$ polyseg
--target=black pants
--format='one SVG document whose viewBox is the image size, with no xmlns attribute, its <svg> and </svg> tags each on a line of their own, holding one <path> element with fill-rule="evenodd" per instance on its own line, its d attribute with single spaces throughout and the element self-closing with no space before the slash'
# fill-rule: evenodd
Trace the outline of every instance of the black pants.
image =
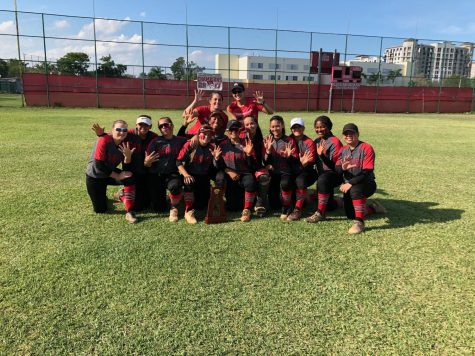
<svg viewBox="0 0 475 356">
<path fill-rule="evenodd" d="M 170 208 L 167 206 L 166 193 L 167 189 L 172 195 L 177 195 L 181 192 L 183 185 L 182 177 L 178 172 L 174 172 L 169 174 L 149 174 L 148 181 L 149 190 L 150 194 L 151 204 L 153 211 L 158 212 L 165 212 Z"/>
<path fill-rule="evenodd" d="M 270 173 L 271 180 L 270 181 L 268 195 L 270 208 L 273 210 L 277 210 L 282 207 L 281 198 L 281 190 L 286 191 L 291 191 L 293 187 L 292 186 L 292 178 L 290 174 L 285 173 L 277 174 Z"/>
<path fill-rule="evenodd" d="M 149 176 L 148 172 L 143 174 L 134 174 L 135 178 L 136 189 L 135 198 L 135 210 L 140 211 L 149 207 L 151 202 L 149 186 L 148 184 Z"/>
<path fill-rule="evenodd" d="M 342 176 L 333 171 L 325 171 L 319 175 L 317 181 L 317 192 L 324 194 L 329 194 L 329 197 L 326 210 L 329 211 L 335 210 L 338 206 L 334 199 L 334 189 L 342 184 L 343 181 Z"/>
<path fill-rule="evenodd" d="M 256 192 L 257 188 L 256 181 L 253 174 L 241 174 L 239 180 L 233 181 L 226 173 L 226 189 L 225 193 L 226 201 L 226 209 L 232 211 L 241 211 L 244 207 L 244 192 Z"/>
<path fill-rule="evenodd" d="M 316 182 L 318 175 L 316 171 L 314 170 L 305 170 L 295 176 L 295 183 L 296 189 L 305 189 L 307 188 Z"/>
<path fill-rule="evenodd" d="M 86 183 L 87 191 L 91 200 L 93 206 L 94 212 L 99 213 L 103 213 L 107 211 L 107 193 L 106 195 L 108 185 L 115 185 L 113 186 L 122 185 L 127 186 L 135 184 L 135 181 L 133 176 L 119 182 L 112 178 L 94 178 L 86 175 Z"/>
<path fill-rule="evenodd" d="M 184 192 L 194 192 L 194 198 L 193 207 L 198 210 L 204 210 L 207 208 L 210 194 L 210 175 L 193 175 L 194 181 L 193 183 L 184 185 Z"/>
<path fill-rule="evenodd" d="M 343 195 L 344 203 L 344 207 L 346 215 L 348 219 L 355 219 L 355 212 L 352 200 L 357 199 L 367 198 L 373 195 L 376 190 L 376 183 L 374 180 L 366 181 L 359 184 L 353 185 L 349 191 Z"/>
</svg>

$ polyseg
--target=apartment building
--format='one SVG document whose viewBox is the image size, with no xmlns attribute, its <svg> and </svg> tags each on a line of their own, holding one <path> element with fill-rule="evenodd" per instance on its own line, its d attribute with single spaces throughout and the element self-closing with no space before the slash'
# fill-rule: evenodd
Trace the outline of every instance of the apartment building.
<svg viewBox="0 0 475 356">
<path fill-rule="evenodd" d="M 407 39 L 400 46 L 396 46 L 385 49 L 385 63 L 406 64 L 406 76 L 423 76 L 430 79 L 439 80 L 456 75 L 470 77 L 471 64 L 473 53 L 473 43 L 463 43 L 458 46 L 450 42 L 440 42 L 429 44 L 422 44 L 414 39 Z"/>
</svg>

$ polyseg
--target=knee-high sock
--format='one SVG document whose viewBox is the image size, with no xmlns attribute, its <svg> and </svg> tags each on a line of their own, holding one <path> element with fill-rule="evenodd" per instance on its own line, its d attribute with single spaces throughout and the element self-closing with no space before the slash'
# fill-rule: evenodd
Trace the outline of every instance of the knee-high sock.
<svg viewBox="0 0 475 356">
<path fill-rule="evenodd" d="M 366 201 L 366 197 L 359 199 L 352 199 L 352 202 L 354 207 L 355 213 L 355 217 L 357 220 L 364 221 L 365 211 Z"/>
<path fill-rule="evenodd" d="M 317 209 L 323 216 L 326 212 L 326 210 L 330 194 L 318 193 L 318 202 Z"/>
<path fill-rule="evenodd" d="M 182 197 L 182 193 L 181 192 L 175 195 L 174 195 L 171 193 L 169 194 L 170 198 L 170 202 L 172 207 L 175 208 L 179 203 Z"/>
<path fill-rule="evenodd" d="M 255 192 L 247 192 L 246 190 L 245 195 L 244 208 L 247 209 L 253 208 L 252 207 L 256 194 Z"/>
<path fill-rule="evenodd" d="M 281 191 L 282 205 L 285 207 L 289 207 L 291 204 L 291 200 L 292 192 L 291 190 L 287 191 L 283 191 L 283 190 Z"/>
<path fill-rule="evenodd" d="M 303 205 L 306 199 L 306 197 L 307 189 L 296 189 L 296 201 L 295 208 L 297 208 L 301 210 L 303 209 Z"/>
<path fill-rule="evenodd" d="M 135 185 L 131 185 L 129 186 L 124 186 L 123 190 L 123 194 L 120 198 L 124 205 L 127 213 L 132 210 L 133 210 L 135 203 L 135 189 L 136 191 Z"/>
<path fill-rule="evenodd" d="M 186 192 L 184 193 L 185 211 L 188 211 L 192 209 L 194 199 L 194 195 L 193 192 Z"/>
</svg>

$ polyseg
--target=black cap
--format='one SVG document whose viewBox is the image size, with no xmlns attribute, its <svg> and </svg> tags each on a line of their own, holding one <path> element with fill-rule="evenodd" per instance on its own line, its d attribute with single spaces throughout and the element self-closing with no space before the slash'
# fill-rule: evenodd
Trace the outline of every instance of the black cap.
<svg viewBox="0 0 475 356">
<path fill-rule="evenodd" d="M 241 125 L 239 121 L 235 120 L 230 120 L 227 124 L 227 125 L 226 129 L 229 130 L 233 130 L 233 129 L 237 130 L 241 128 Z"/>
<path fill-rule="evenodd" d="M 342 133 L 344 133 L 348 131 L 352 131 L 356 133 L 359 133 L 358 126 L 353 123 L 347 123 L 349 124 L 345 124 L 343 128 Z"/>
<path fill-rule="evenodd" d="M 241 91 L 241 92 L 245 91 L 244 85 L 241 83 L 236 83 L 238 82 L 234 83 L 232 87 L 231 92 L 234 93 Z"/>
<path fill-rule="evenodd" d="M 213 133 L 213 129 L 209 125 L 205 124 L 200 127 L 198 132 L 201 133 Z"/>
</svg>

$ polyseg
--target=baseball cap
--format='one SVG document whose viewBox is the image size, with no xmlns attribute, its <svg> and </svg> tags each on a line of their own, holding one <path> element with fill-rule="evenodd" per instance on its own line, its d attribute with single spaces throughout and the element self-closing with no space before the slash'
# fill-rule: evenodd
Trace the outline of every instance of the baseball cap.
<svg viewBox="0 0 475 356">
<path fill-rule="evenodd" d="M 234 93 L 241 91 L 245 91 L 244 85 L 241 83 L 236 83 L 238 82 L 234 83 L 232 88 L 231 92 Z"/>
<path fill-rule="evenodd" d="M 210 126 L 206 124 L 200 127 L 198 132 L 201 133 L 205 133 L 209 134 L 213 133 L 213 131 L 211 127 L 212 126 Z"/>
<path fill-rule="evenodd" d="M 344 133 L 348 131 L 352 131 L 356 133 L 359 133 L 357 125 L 356 125 L 353 123 L 347 123 L 349 124 L 345 124 L 342 130 L 342 133 Z"/>
<path fill-rule="evenodd" d="M 290 123 L 290 128 L 291 128 L 295 125 L 299 125 L 303 127 L 305 127 L 304 120 L 301 118 L 295 117 L 297 118 L 293 118 Z"/>
<path fill-rule="evenodd" d="M 239 121 L 235 120 L 230 120 L 227 125 L 227 128 L 225 129 L 229 130 L 236 129 L 240 129 L 241 127 L 241 125 Z"/>
<path fill-rule="evenodd" d="M 143 123 L 148 124 L 146 125 L 152 126 L 152 122 L 150 118 L 149 117 L 141 116 L 137 118 L 136 123 L 136 124 Z"/>
</svg>

